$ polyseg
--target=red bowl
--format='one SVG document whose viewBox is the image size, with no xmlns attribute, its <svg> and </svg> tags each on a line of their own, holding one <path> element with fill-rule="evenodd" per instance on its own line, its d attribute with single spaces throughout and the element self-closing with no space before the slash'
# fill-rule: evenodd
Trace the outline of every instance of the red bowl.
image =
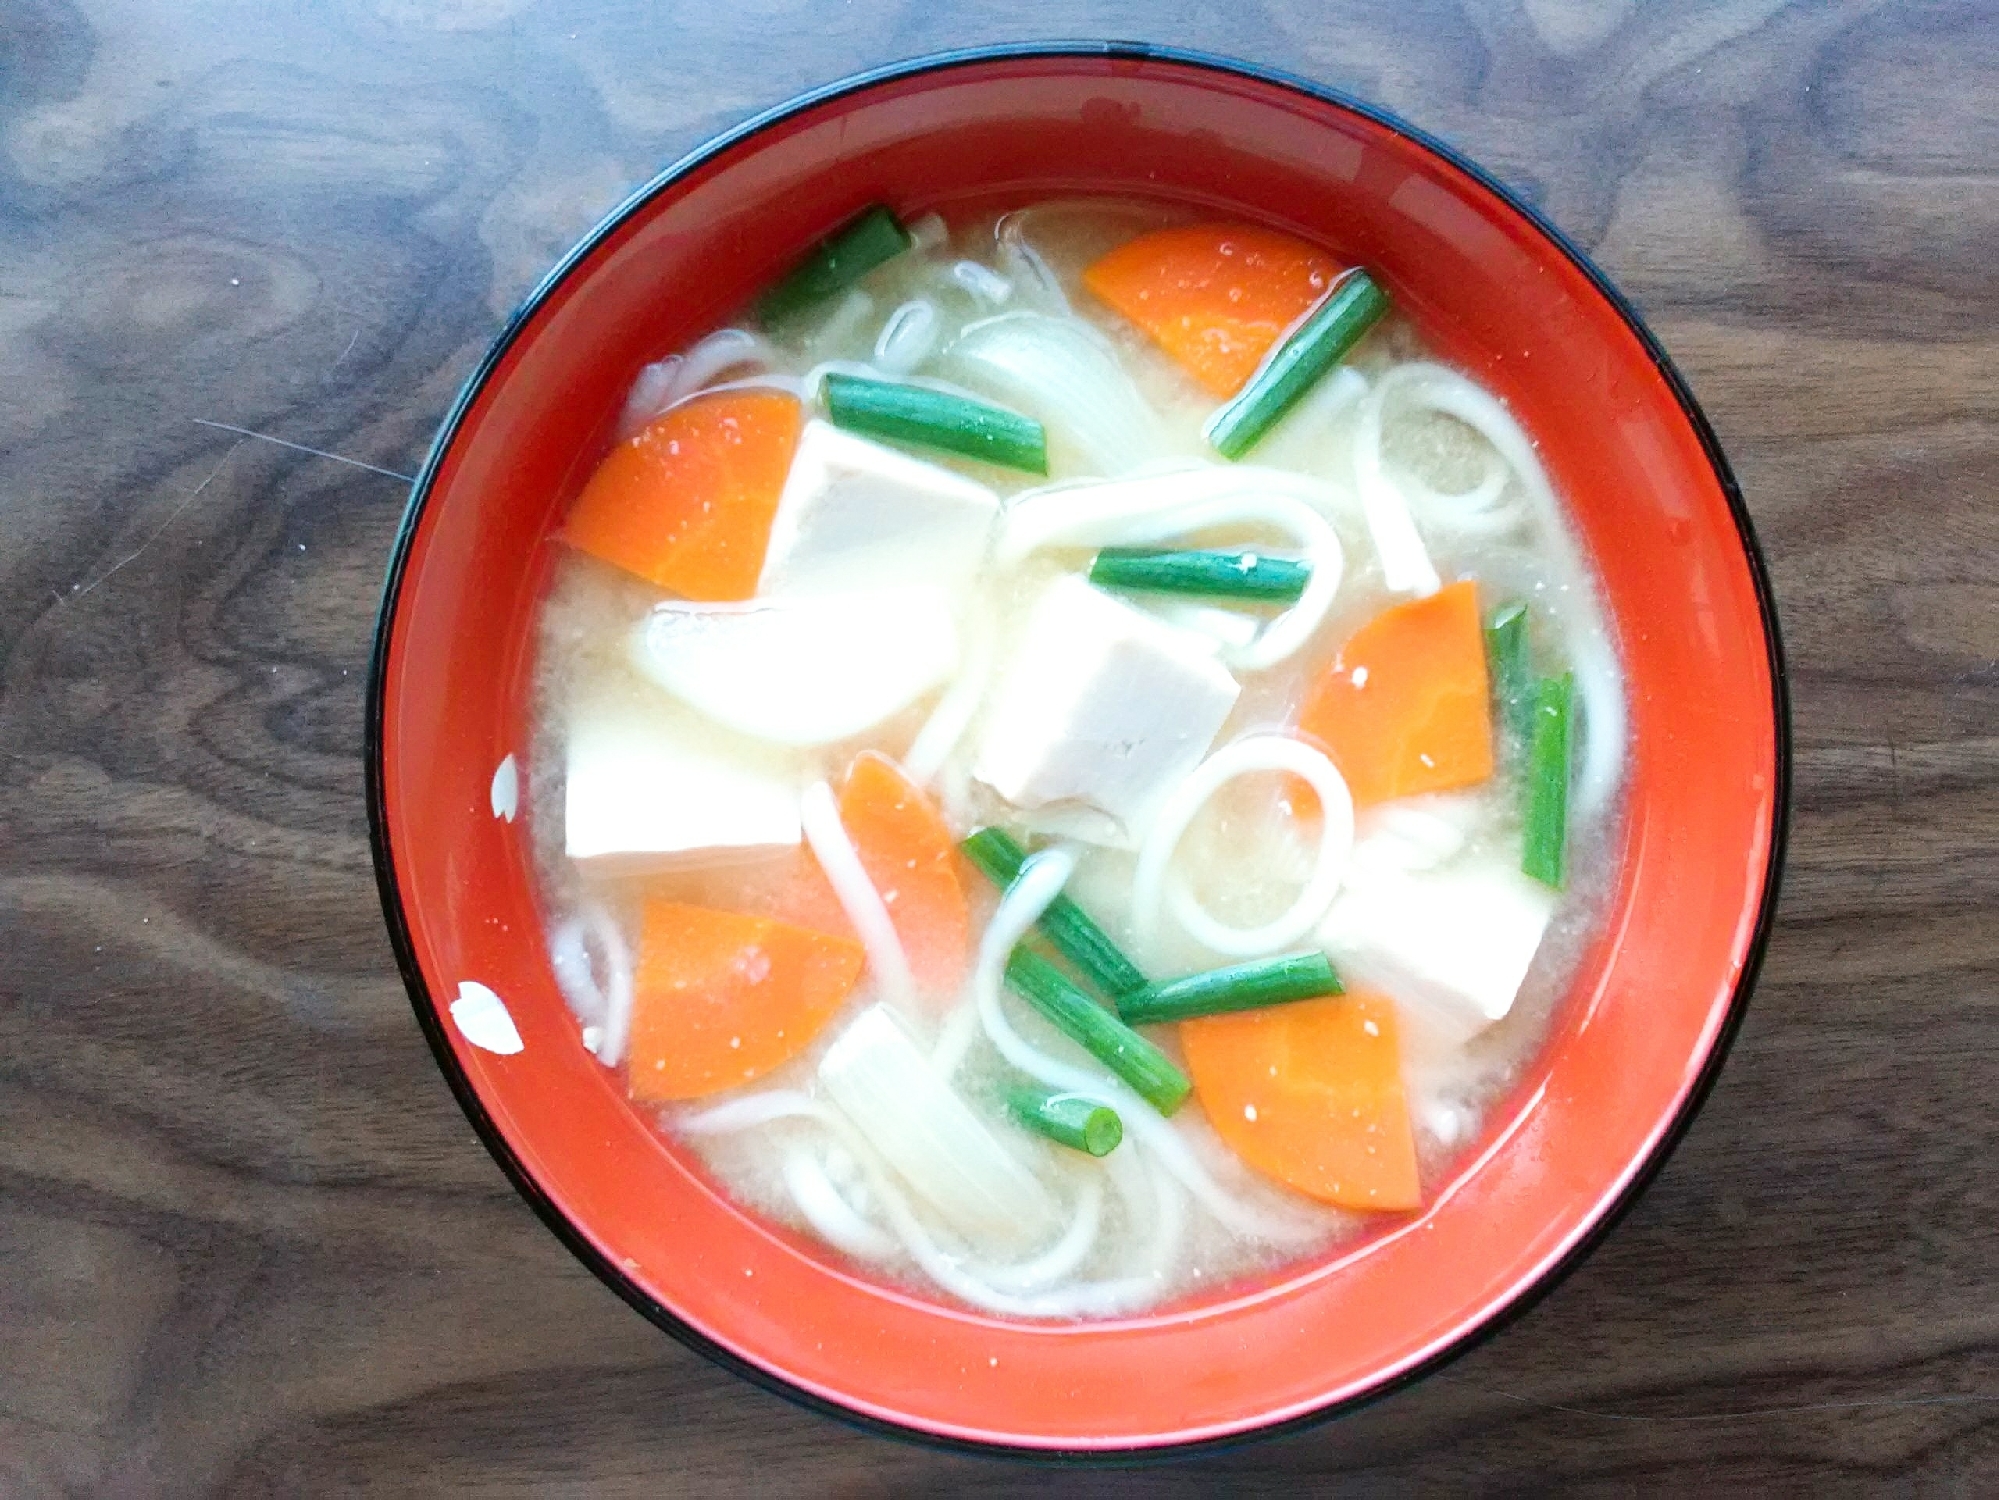
<svg viewBox="0 0 1999 1500">
<path fill-rule="evenodd" d="M 1788 740 L 1776 621 L 1748 520 L 1713 434 L 1658 344 L 1598 271 L 1536 214 L 1447 147 L 1374 110 L 1314 86 L 1225 62 L 1131 44 L 988 48 L 901 65 L 817 92 L 733 130 L 672 167 L 613 213 L 528 297 L 456 400 L 418 477 L 388 572 L 369 694 L 368 793 L 379 882 L 391 932 L 422 1029 L 475 1128 L 520 1190 L 575 1253 L 628 1302 L 685 1342 L 765 1385 L 851 1419 L 945 1442 L 1079 1456 L 1210 1442 L 1333 1413 L 1411 1378 L 1465 1347 L 1573 1264 L 1663 1160 L 1705 1093 L 1743 1009 L 1774 903 L 1785 812 Z M 1154 195 L 1261 220 L 1328 243 L 1371 267 L 1444 354 L 1503 397 L 1534 434 L 1600 573 L 1629 682 L 1628 808 L 1612 911 L 1536 1064 L 1431 1204 L 1322 1260 L 1143 1316 L 1072 1327 L 1012 1323 L 870 1282 L 806 1240 L 730 1203 L 690 1157 L 653 1134 L 579 1044 L 544 953 L 525 825 L 494 816 L 489 789 L 503 756 L 525 756 L 534 615 L 551 570 L 556 522 L 600 455 L 635 371 L 726 317 L 813 241 L 869 201 L 948 211 L 1075 192 Z M 468 1045 L 445 1010 L 464 980 L 489 985 L 510 1007 L 525 1049 L 505 1056 Z"/>
</svg>

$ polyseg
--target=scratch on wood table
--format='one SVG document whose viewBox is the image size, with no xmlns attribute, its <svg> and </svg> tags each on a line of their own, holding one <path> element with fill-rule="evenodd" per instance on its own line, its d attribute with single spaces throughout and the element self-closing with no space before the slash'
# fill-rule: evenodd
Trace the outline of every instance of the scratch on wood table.
<svg viewBox="0 0 1999 1500">
<path fill-rule="evenodd" d="M 414 475 L 388 469 L 367 462 L 246 428 L 207 419 L 194 418 L 198 425 L 238 434 L 245 438 L 254 439 L 318 457 L 327 459 L 408 483 L 414 482 Z"/>
</svg>

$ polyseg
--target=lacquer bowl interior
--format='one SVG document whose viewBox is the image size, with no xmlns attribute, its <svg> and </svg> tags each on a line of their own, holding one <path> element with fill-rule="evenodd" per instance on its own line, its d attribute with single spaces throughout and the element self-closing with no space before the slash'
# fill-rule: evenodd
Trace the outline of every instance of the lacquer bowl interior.
<svg viewBox="0 0 1999 1500">
<path fill-rule="evenodd" d="M 1748 525 L 1707 426 L 1654 342 L 1596 272 L 1475 168 L 1362 106 L 1231 66 L 1129 46 L 961 54 L 849 82 L 750 123 L 676 166 L 610 217 L 525 304 L 461 395 L 420 477 L 389 574 L 370 700 L 369 789 L 384 903 L 420 1021 L 472 1122 L 524 1194 L 596 1274 L 663 1327 L 756 1379 L 849 1416 L 948 1441 L 1077 1454 L 1206 1442 L 1333 1411 L 1421 1371 L 1486 1330 L 1578 1255 L 1657 1164 L 1698 1103 L 1745 998 L 1773 891 L 1784 804 L 1783 706 L 1773 621 Z M 1136 1318 L 1071 1327 L 1013 1324 L 872 1282 L 817 1246 L 732 1205 L 686 1155 L 650 1132 L 578 1042 L 543 951 L 525 820 L 495 817 L 489 788 L 504 756 L 527 757 L 532 621 L 552 563 L 558 519 L 599 456 L 634 372 L 722 320 L 821 234 L 873 200 L 913 215 L 1072 193 L 1159 196 L 1296 230 L 1369 265 L 1442 354 L 1502 396 L 1537 439 L 1603 582 L 1630 689 L 1628 800 L 1611 914 L 1534 1066 L 1430 1205 L 1325 1258 Z M 526 1045 L 506 1056 L 469 1046 L 445 1010 L 468 979 L 502 995 Z"/>
</svg>

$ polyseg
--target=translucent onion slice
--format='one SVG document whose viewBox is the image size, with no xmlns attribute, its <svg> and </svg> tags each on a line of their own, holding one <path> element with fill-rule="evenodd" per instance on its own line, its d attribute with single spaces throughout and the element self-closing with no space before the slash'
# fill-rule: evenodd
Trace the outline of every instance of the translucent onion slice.
<svg viewBox="0 0 1999 1500">
<path fill-rule="evenodd" d="M 977 1246 L 1019 1246 L 1047 1243 L 1059 1219 L 1055 1202 L 1032 1172 L 1000 1143 L 989 1128 L 933 1069 L 924 1054 L 888 1009 L 878 1004 L 860 1013 L 831 1044 L 819 1063 L 818 1077 L 829 1098 L 897 1175 L 950 1226 Z"/>
<path fill-rule="evenodd" d="M 1158 418 L 1125 373 L 1112 349 L 1093 328 L 1077 319 L 1036 313 L 1013 313 L 972 323 L 949 348 L 945 362 L 971 388 L 1041 420 L 1051 437 L 1053 467 L 1063 473 L 1113 476 L 1126 473 L 1157 457 L 1164 444 Z"/>
<path fill-rule="evenodd" d="M 915 986 L 906 954 L 883 899 L 869 877 L 840 819 L 837 800 L 830 786 L 822 781 L 809 786 L 802 796 L 800 808 L 802 831 L 865 950 L 868 968 L 879 996 L 905 1014 L 914 1012 Z"/>
<path fill-rule="evenodd" d="M 633 637 L 632 661 L 643 674 L 688 706 L 732 729 L 770 743 L 800 746 L 830 743 L 867 731 L 947 679 L 959 664 L 957 605 L 948 589 L 924 585 L 871 592 L 724 603 L 665 602 L 654 607 Z"/>
</svg>

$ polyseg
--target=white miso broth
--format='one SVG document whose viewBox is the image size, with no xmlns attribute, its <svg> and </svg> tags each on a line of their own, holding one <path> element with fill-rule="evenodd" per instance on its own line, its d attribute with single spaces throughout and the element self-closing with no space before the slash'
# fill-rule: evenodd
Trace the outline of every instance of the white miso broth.
<svg viewBox="0 0 1999 1500">
<path fill-rule="evenodd" d="M 1599 925 L 1610 886 L 1625 738 L 1621 671 L 1587 561 L 1526 433 L 1495 396 L 1439 361 L 1341 250 L 1149 204 L 1064 199 L 986 218 L 900 220 L 874 209 L 734 321 L 638 373 L 612 449 L 573 505 L 540 626 L 527 809 L 553 965 L 587 1048 L 660 1132 L 698 1154 L 728 1193 L 879 1279 L 1009 1317 L 1065 1319 L 1127 1315 L 1310 1255 L 1422 1209 L 1533 1059 Z"/>
</svg>

